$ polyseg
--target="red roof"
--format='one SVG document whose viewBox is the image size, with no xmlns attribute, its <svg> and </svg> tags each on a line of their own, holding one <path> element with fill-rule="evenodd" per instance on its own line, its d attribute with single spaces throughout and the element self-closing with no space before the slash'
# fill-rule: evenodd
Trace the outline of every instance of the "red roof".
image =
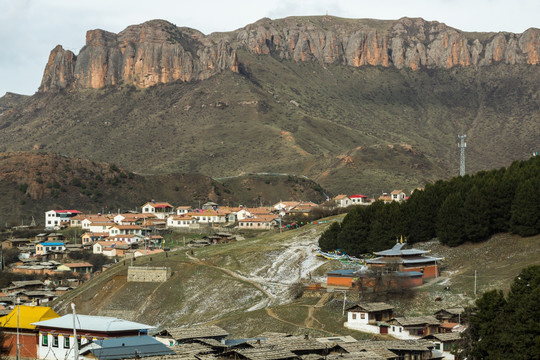
<svg viewBox="0 0 540 360">
<path fill-rule="evenodd" d="M 350 198 L 367 198 L 367 196 L 358 194 L 356 194 L 349 197 Z"/>
<path fill-rule="evenodd" d="M 81 214 L 83 213 L 77 210 L 52 210 L 55 211 L 57 213 L 70 213 Z"/>
</svg>

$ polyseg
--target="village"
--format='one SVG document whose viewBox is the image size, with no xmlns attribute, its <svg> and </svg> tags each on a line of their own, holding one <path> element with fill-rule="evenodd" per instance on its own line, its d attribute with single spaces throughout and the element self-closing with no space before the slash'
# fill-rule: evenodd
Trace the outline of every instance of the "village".
<svg viewBox="0 0 540 360">
<path fill-rule="evenodd" d="M 18 249 L 20 260 L 10 265 L 9 272 L 41 279 L 14 281 L 0 291 L 1 318 L 0 324 L 7 338 L 10 355 L 15 358 L 40 359 L 80 358 L 97 359 L 157 358 L 178 359 L 406 359 L 454 359 L 455 344 L 465 327 L 461 318 L 463 308 L 441 309 L 431 316 L 407 317 L 395 314 L 393 306 L 380 302 L 359 302 L 346 309 L 347 317 L 344 328 L 382 337 L 377 341 L 357 340 L 350 336 L 317 337 L 301 336 L 284 333 L 263 333 L 253 338 L 241 339 L 230 338 L 227 331 L 214 325 L 176 328 L 162 328 L 116 318 L 75 314 L 59 315 L 47 303 L 72 290 L 112 266 L 128 267 L 128 281 L 162 281 L 170 276 L 170 269 L 138 267 L 135 260 L 141 256 L 151 256 L 172 250 L 161 233 L 165 231 L 206 233 L 201 238 L 188 240 L 182 248 L 195 248 L 244 240 L 249 231 L 286 231 L 294 227 L 284 222 L 287 217 L 306 218 L 318 205 L 311 202 L 283 201 L 268 207 L 251 208 L 241 207 L 222 207 L 210 201 L 197 209 L 187 206 L 173 206 L 166 202 L 151 201 L 141 206 L 141 211 L 112 214 L 84 214 L 77 210 L 50 210 L 45 213 L 45 231 L 30 239 L 8 239 L 2 242 L 2 250 Z M 326 283 L 306 283 L 306 291 L 366 291 L 375 293 L 397 288 L 412 288 L 439 276 L 439 257 L 425 255 L 426 251 L 411 248 L 401 239 L 390 249 L 375 253 L 375 257 L 359 260 L 353 268 L 327 272 Z M 338 195 L 329 202 L 333 208 L 369 205 L 375 200 L 362 195 Z M 73 262 L 73 254 L 86 253 L 110 260 L 98 266 L 89 262 Z M 407 200 L 404 191 L 394 191 L 389 195 L 385 194 L 379 199 L 386 202 Z M 75 239 L 66 238 L 65 229 L 80 229 L 80 236 Z M 330 256 L 316 250 L 312 256 Z"/>
</svg>

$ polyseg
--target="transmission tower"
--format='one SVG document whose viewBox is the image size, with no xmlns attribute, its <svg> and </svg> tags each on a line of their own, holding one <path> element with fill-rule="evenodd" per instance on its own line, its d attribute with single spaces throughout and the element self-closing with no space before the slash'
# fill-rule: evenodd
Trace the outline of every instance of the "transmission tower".
<svg viewBox="0 0 540 360">
<path fill-rule="evenodd" d="M 465 144 L 466 135 L 464 134 L 462 135 L 458 135 L 459 140 L 460 138 L 460 143 L 458 143 L 458 147 L 460 148 L 460 176 L 464 176 L 465 174 L 465 154 L 466 142 Z"/>
</svg>

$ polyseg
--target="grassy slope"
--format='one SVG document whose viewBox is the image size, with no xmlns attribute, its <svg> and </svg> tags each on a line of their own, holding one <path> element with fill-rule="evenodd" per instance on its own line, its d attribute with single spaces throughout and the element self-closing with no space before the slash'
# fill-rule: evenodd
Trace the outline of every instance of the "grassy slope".
<svg viewBox="0 0 540 360">
<path fill-rule="evenodd" d="M 282 172 L 309 176 L 331 191 L 377 193 L 397 187 L 409 190 L 431 180 L 456 174 L 458 168 L 457 133 L 468 133 L 468 169 L 472 171 L 508 165 L 511 161 L 525 157 L 537 146 L 540 97 L 537 88 L 540 72 L 536 67 L 495 65 L 487 67 L 413 71 L 372 67 L 357 68 L 286 61 L 267 56 L 257 56 L 239 51 L 243 74 L 223 73 L 201 82 L 164 85 L 142 90 L 126 87 L 113 87 L 60 94 L 37 94 L 14 109 L 5 112 L 0 121 L 3 149 L 27 150 L 40 143 L 48 151 L 112 162 L 138 173 L 161 172 L 199 172 L 214 177 L 231 176 L 253 172 Z"/>
<path fill-rule="evenodd" d="M 137 259 L 134 265 L 171 266 L 173 277 L 163 284 L 125 283 L 126 268 L 122 262 L 58 301 L 57 309 L 65 312 L 73 299 L 82 313 L 113 315 L 157 325 L 161 327 L 205 323 L 213 323 L 223 327 L 236 336 L 254 336 L 264 331 L 280 331 L 298 334 L 308 333 L 318 336 L 328 336 L 332 334 L 351 334 L 358 339 L 367 335 L 343 329 L 342 295 L 336 294 L 329 298 L 327 303 L 315 306 L 319 299 L 306 297 L 293 301 L 287 300 L 287 280 L 294 281 L 298 273 L 306 274 L 306 257 L 299 257 L 297 253 L 304 251 L 309 254 L 318 236 L 326 225 L 310 226 L 280 234 L 266 234 L 240 242 L 193 250 L 198 262 L 191 261 L 182 250 L 171 252 L 168 257 L 161 255 Z M 457 248 L 449 248 L 433 243 L 418 245 L 431 250 L 435 256 L 444 256 L 442 277 L 410 293 L 399 296 L 395 294 L 362 295 L 351 293 L 349 299 L 360 296 L 369 301 L 387 301 L 397 307 L 399 312 L 406 315 L 429 314 L 442 307 L 466 305 L 474 301 L 472 270 L 479 269 L 478 284 L 479 293 L 494 288 L 508 289 L 513 278 L 527 265 L 540 263 L 540 236 L 525 239 L 501 233 L 485 243 L 464 245 Z M 319 260 L 318 270 L 310 269 L 314 278 L 322 277 L 326 271 L 344 266 L 338 262 Z M 269 299 L 251 281 L 263 281 L 264 288 L 278 296 L 268 309 L 263 306 Z M 226 271 L 233 271 L 239 278 Z"/>
</svg>

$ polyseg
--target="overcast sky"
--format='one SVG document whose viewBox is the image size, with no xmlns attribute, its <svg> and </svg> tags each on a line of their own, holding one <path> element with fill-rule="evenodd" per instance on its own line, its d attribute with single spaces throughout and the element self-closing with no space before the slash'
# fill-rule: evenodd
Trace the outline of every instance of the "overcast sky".
<svg viewBox="0 0 540 360">
<path fill-rule="evenodd" d="M 202 0 L 91 0 L 0 0 L 0 97 L 7 91 L 30 95 L 37 91 L 50 51 L 59 44 L 77 54 L 84 44 L 86 31 L 98 28 L 117 33 L 130 25 L 153 19 L 165 19 L 179 26 L 191 27 L 206 33 L 235 30 L 264 17 L 275 19 L 296 15 L 331 15 L 350 18 L 396 19 L 406 16 L 435 20 L 465 31 L 506 31 L 520 33 L 531 27 L 540 27 L 540 0 L 388 0 L 384 1 L 344 0 L 236 0 L 232 1 Z"/>
</svg>

